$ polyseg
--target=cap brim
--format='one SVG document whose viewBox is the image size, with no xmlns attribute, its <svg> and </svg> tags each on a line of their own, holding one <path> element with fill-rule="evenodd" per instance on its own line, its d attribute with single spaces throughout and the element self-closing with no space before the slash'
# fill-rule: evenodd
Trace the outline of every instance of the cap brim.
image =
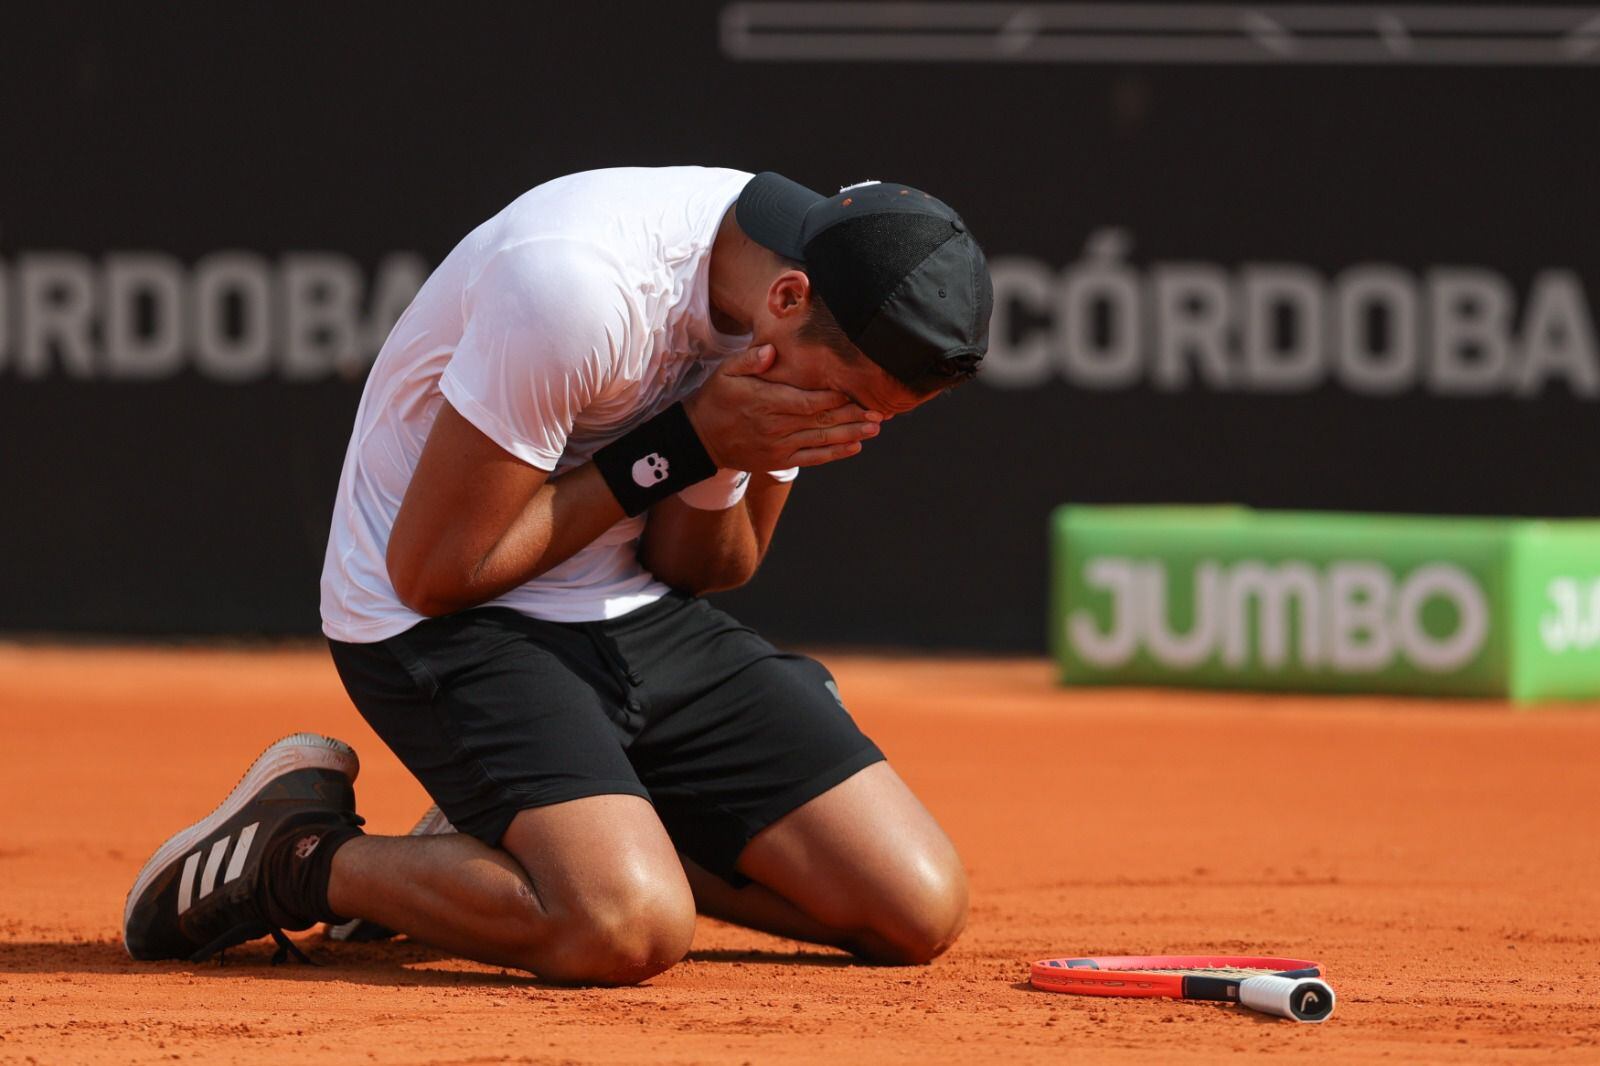
<svg viewBox="0 0 1600 1066">
<path fill-rule="evenodd" d="M 736 202 L 736 220 L 745 234 L 758 243 L 790 259 L 804 262 L 804 246 L 801 238 L 805 213 L 813 206 L 827 198 L 774 172 L 761 172 L 751 179 L 741 192 Z"/>
</svg>

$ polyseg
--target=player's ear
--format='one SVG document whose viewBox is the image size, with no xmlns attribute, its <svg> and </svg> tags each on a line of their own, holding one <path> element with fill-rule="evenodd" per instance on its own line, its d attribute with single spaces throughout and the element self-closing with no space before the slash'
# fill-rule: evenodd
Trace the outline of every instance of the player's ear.
<svg viewBox="0 0 1600 1066">
<path fill-rule="evenodd" d="M 808 276 L 802 271 L 790 269 L 781 273 L 772 280 L 767 296 L 767 309 L 772 316 L 780 319 L 806 313 L 809 307 L 810 286 Z"/>
</svg>

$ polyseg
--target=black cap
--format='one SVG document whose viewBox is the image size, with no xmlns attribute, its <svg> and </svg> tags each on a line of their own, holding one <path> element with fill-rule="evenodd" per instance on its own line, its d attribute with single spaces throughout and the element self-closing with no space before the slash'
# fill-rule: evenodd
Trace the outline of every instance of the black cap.
<svg viewBox="0 0 1600 1066">
<path fill-rule="evenodd" d="M 736 202 L 736 221 L 751 239 L 783 256 L 803 263 L 815 292 L 822 298 L 849 339 L 867 356 L 902 382 L 925 381 L 941 361 L 986 353 L 993 293 L 985 257 L 958 214 L 932 195 L 899 183 L 870 182 L 848 187 L 828 198 L 777 174 L 766 171 L 750 179 Z"/>
</svg>

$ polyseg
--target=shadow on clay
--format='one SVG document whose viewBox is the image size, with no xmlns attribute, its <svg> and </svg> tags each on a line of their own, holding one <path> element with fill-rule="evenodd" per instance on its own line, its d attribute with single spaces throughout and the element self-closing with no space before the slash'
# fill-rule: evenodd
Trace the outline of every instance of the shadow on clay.
<svg viewBox="0 0 1600 1066">
<path fill-rule="evenodd" d="M 475 965 L 406 940 L 362 944 L 334 943 L 317 934 L 296 941 L 315 965 L 287 961 L 274 966 L 275 944 L 263 939 L 229 949 L 221 959 L 198 963 L 179 961 L 146 962 L 130 959 L 120 940 L 66 941 L 0 941 L 0 974 L 156 974 L 188 973 L 200 977 L 266 976 L 294 980 L 325 980 L 394 986 L 543 985 L 534 975 L 514 970 L 456 969 Z M 689 952 L 685 962 L 740 965 L 862 967 L 874 965 L 843 954 L 797 951 L 710 949 Z"/>
<path fill-rule="evenodd" d="M 178 961 L 147 962 L 130 959 L 119 940 L 56 942 L 0 942 L 0 973 L 29 974 L 85 973 L 90 974 L 191 974 L 200 978 L 252 976 L 315 981 L 328 980 L 392 986 L 417 985 L 442 986 L 536 984 L 533 976 L 515 971 L 458 970 L 449 967 L 461 965 L 449 956 L 406 942 L 382 944 L 331 944 L 319 936 L 296 941 L 315 965 L 306 965 L 291 961 L 274 966 L 275 944 L 265 939 L 229 949 L 220 959 L 197 963 Z"/>
<path fill-rule="evenodd" d="M 692 950 L 684 957 L 686 962 L 731 963 L 752 963 L 764 965 L 794 965 L 844 968 L 848 967 L 877 968 L 883 965 L 842 953 L 834 953 L 815 951 L 783 951 L 732 949 L 706 949 L 702 950 Z"/>
</svg>

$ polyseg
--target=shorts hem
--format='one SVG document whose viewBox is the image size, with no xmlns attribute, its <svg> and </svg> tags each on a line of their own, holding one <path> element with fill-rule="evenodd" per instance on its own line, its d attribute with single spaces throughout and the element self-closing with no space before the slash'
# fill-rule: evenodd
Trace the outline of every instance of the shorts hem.
<svg viewBox="0 0 1600 1066">
<path fill-rule="evenodd" d="M 869 741 L 868 747 L 770 799 L 746 818 L 746 831 L 736 853 L 727 865 L 709 869 L 735 888 L 741 888 L 753 882 L 737 869 L 738 859 L 754 837 L 781 819 L 869 766 L 887 760 L 882 751 Z"/>
<path fill-rule="evenodd" d="M 640 783 L 626 780 L 602 780 L 596 779 L 556 787 L 523 792 L 503 787 L 500 805 L 483 817 L 468 820 L 465 824 L 452 822 L 457 830 L 478 839 L 491 847 L 500 848 L 503 838 L 517 814 L 523 811 L 601 795 L 632 795 L 651 802 L 650 794 Z"/>
</svg>

